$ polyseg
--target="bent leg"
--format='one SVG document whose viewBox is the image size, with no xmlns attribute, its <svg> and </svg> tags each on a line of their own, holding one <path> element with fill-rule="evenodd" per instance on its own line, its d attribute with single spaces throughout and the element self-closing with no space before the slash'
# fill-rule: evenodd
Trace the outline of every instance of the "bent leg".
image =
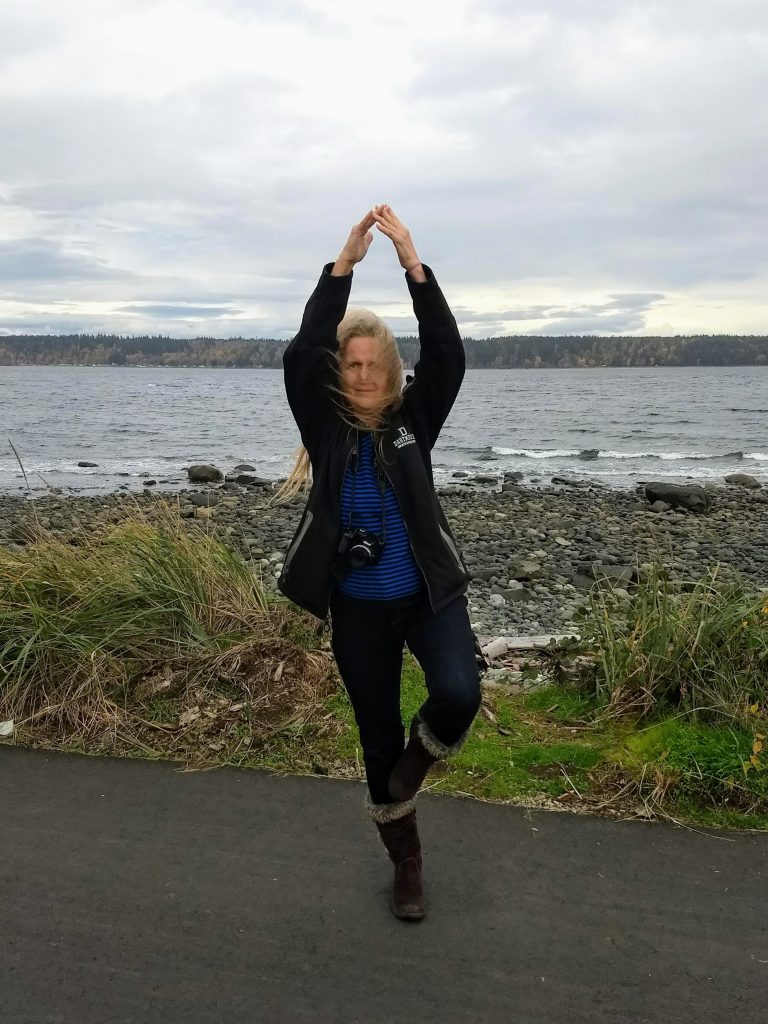
<svg viewBox="0 0 768 1024">
<path fill-rule="evenodd" d="M 420 729 L 420 735 L 428 751 L 435 757 L 453 753 L 461 744 L 479 708 L 481 699 L 480 675 L 465 597 L 461 596 L 435 615 L 427 602 L 413 612 L 404 626 L 406 642 L 424 671 L 428 697 L 418 714 L 427 729 Z"/>
</svg>

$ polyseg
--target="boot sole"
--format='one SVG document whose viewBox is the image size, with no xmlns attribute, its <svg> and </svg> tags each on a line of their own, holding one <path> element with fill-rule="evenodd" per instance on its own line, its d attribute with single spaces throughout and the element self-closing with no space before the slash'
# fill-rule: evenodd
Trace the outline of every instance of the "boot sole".
<svg viewBox="0 0 768 1024">
<path fill-rule="evenodd" d="M 427 910 L 415 911 L 409 911 L 398 908 L 394 902 L 390 900 L 390 908 L 394 916 L 400 920 L 415 921 L 421 921 L 425 916 Z"/>
</svg>

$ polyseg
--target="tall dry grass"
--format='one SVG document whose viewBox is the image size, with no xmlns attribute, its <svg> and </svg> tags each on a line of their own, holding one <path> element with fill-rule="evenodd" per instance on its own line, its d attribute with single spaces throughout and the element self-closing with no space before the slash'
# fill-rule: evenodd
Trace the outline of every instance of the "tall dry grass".
<svg viewBox="0 0 768 1024">
<path fill-rule="evenodd" d="M 612 601 L 609 590 L 594 589 L 583 635 L 596 653 L 598 698 L 614 713 L 644 715 L 665 707 L 679 707 L 695 717 L 724 716 L 745 724 L 754 722 L 756 714 L 768 714 L 768 593 L 731 570 L 726 577 L 721 567 L 715 566 L 692 584 L 674 576 L 659 563 L 652 564 L 628 602 Z"/>
<path fill-rule="evenodd" d="M 152 506 L 151 519 L 137 504 L 123 523 L 92 532 L 80 528 L 69 544 L 38 526 L 30 528 L 27 544 L 15 550 L 0 549 L 0 719 L 12 719 L 19 739 L 63 741 L 78 737 L 86 744 L 105 734 L 134 735 L 137 720 L 150 726 L 148 707 L 162 698 L 172 699 L 166 710 L 167 721 L 152 721 L 153 730 L 168 733 L 184 726 L 183 715 L 205 703 L 200 694 L 217 692 L 216 704 L 252 711 L 262 723 L 314 706 L 332 686 L 329 656 L 321 651 L 312 620 L 280 600 L 268 599 L 262 582 L 239 556 L 213 535 L 209 523 L 181 522 L 177 504 L 159 501 Z"/>
</svg>

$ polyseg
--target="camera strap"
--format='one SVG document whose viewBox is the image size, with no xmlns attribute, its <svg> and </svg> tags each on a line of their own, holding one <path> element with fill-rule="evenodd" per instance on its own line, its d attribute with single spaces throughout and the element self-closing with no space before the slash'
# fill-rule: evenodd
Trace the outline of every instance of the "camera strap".
<svg viewBox="0 0 768 1024">
<path fill-rule="evenodd" d="M 386 539 L 386 524 L 385 493 L 387 480 L 376 456 L 374 445 L 374 469 L 378 488 L 381 500 L 381 540 L 383 544 Z M 359 432 L 356 432 L 355 445 L 351 453 L 352 465 L 352 488 L 350 508 L 347 529 L 352 529 L 352 519 L 354 512 L 354 506 L 357 476 L 359 468 Z"/>
</svg>

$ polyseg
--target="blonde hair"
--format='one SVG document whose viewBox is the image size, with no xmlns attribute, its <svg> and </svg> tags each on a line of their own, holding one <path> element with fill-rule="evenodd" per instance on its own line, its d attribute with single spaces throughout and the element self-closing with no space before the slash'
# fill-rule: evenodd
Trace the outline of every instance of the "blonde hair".
<svg viewBox="0 0 768 1024">
<path fill-rule="evenodd" d="M 375 313 L 364 309 L 349 309 L 337 328 L 338 349 L 335 354 L 337 370 L 336 384 L 328 385 L 332 400 L 343 420 L 352 428 L 373 431 L 379 457 L 382 458 L 381 442 L 386 425 L 387 414 L 401 406 L 404 380 L 403 364 L 392 331 Z M 375 421 L 374 425 L 363 423 L 355 414 L 340 384 L 340 371 L 349 341 L 356 337 L 372 337 L 378 342 L 379 356 L 385 371 L 385 386 L 380 400 L 370 414 Z M 302 445 L 296 450 L 294 465 L 289 475 L 273 497 L 273 503 L 286 503 L 301 493 L 306 495 L 312 483 L 311 464 L 306 448 Z"/>
</svg>

